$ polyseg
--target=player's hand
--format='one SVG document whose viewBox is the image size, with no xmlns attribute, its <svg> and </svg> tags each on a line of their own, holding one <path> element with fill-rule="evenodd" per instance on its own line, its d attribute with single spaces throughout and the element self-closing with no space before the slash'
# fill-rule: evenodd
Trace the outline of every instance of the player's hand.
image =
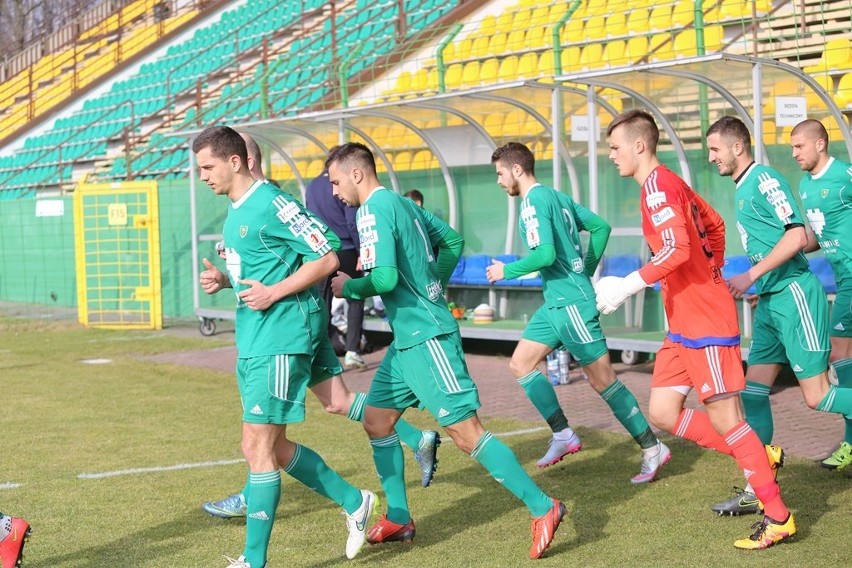
<svg viewBox="0 0 852 568">
<path fill-rule="evenodd" d="M 727 282 L 729 289 L 734 299 L 740 299 L 746 292 L 754 283 L 750 276 L 748 271 L 730 278 Z"/>
<path fill-rule="evenodd" d="M 226 287 L 226 277 L 224 273 L 215 266 L 205 257 L 202 261 L 206 269 L 200 273 L 200 284 L 205 293 L 209 294 L 213 294 Z"/>
<path fill-rule="evenodd" d="M 608 315 L 614 312 L 631 296 L 635 294 L 647 286 L 637 270 L 624 277 L 618 277 L 610 276 L 599 279 L 595 284 L 596 300 L 596 304 L 599 311 L 605 315 Z"/>
<path fill-rule="evenodd" d="M 753 310 L 757 308 L 757 305 L 759 300 L 759 296 L 755 294 L 749 294 L 744 296 L 744 300 L 749 302 L 750 305 Z"/>
<path fill-rule="evenodd" d="M 345 282 L 351 279 L 349 275 L 341 271 L 338 271 L 333 279 L 332 278 L 331 285 L 332 291 L 334 296 L 338 298 L 343 298 L 343 289 Z"/>
<path fill-rule="evenodd" d="M 274 288 L 265 285 L 257 280 L 243 279 L 238 283 L 249 287 L 239 292 L 238 296 L 251 310 L 262 311 L 267 309 L 273 305 L 279 299 L 275 293 Z"/>
<path fill-rule="evenodd" d="M 489 282 L 493 283 L 500 280 L 504 279 L 505 275 L 504 271 L 505 265 L 503 262 L 496 260 L 492 260 L 492 264 L 486 268 L 486 276 Z"/>
<path fill-rule="evenodd" d="M 361 258 L 360 255 L 359 255 L 356 260 L 356 264 L 355 269 L 358 273 L 362 272 Z"/>
</svg>

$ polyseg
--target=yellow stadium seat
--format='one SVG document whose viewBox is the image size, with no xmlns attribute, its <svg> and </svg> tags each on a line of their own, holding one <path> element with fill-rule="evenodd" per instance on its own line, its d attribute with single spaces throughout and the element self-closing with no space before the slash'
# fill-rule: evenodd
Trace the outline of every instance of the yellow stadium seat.
<svg viewBox="0 0 852 568">
<path fill-rule="evenodd" d="M 442 53 L 443 61 L 448 62 L 454 61 L 458 59 L 455 52 L 456 46 L 455 42 L 449 42 L 444 48 Z M 436 58 L 437 56 L 437 49 L 436 51 Z"/>
<path fill-rule="evenodd" d="M 429 71 L 425 68 L 420 67 L 412 76 L 410 88 L 411 92 L 418 93 L 423 93 L 433 89 L 429 85 L 428 81 Z"/>
<path fill-rule="evenodd" d="M 608 65 L 614 67 L 626 65 L 628 63 L 627 58 L 625 53 L 626 49 L 626 42 L 623 40 L 610 40 L 605 46 L 603 50 L 602 57 L 603 61 Z"/>
<path fill-rule="evenodd" d="M 507 137 L 511 137 L 523 135 L 525 131 L 528 116 L 524 111 L 518 110 L 510 110 L 505 116 L 503 123 L 503 135 Z"/>
<path fill-rule="evenodd" d="M 550 20 L 550 7 L 547 5 L 538 5 L 532 11 L 529 26 L 530 29 L 534 29 L 540 27 L 549 27 L 551 23 L 557 20 Z"/>
<path fill-rule="evenodd" d="M 672 56 L 672 52 L 671 33 L 661 33 L 652 35 L 649 41 L 649 57 L 651 61 L 657 61 L 670 59 Z"/>
<path fill-rule="evenodd" d="M 453 60 L 456 61 L 462 60 L 470 58 L 471 54 L 473 39 L 468 37 L 455 42 L 454 43 L 454 56 Z"/>
<path fill-rule="evenodd" d="M 432 153 L 428 150 L 418 150 L 414 155 L 411 161 L 410 165 L 412 170 L 420 170 L 429 169 L 431 163 L 433 159 Z"/>
<path fill-rule="evenodd" d="M 629 14 L 627 18 L 627 27 L 633 35 L 645 34 L 649 32 L 649 12 L 647 8 L 634 8 Z"/>
<path fill-rule="evenodd" d="M 547 22 L 554 23 L 560 20 L 562 16 L 566 13 L 569 5 L 568 2 L 556 2 L 550 4 L 549 9 Z"/>
<path fill-rule="evenodd" d="M 324 161 L 321 159 L 315 159 L 310 161 L 305 171 L 305 177 L 310 178 L 314 178 L 320 175 L 324 168 Z"/>
<path fill-rule="evenodd" d="M 397 93 L 409 93 L 412 89 L 412 74 L 408 71 L 403 71 L 398 75 L 394 91 Z"/>
<path fill-rule="evenodd" d="M 479 76 L 481 64 L 478 60 L 466 62 L 464 65 L 462 73 L 462 86 L 471 87 L 480 85 L 480 76 Z"/>
<path fill-rule="evenodd" d="M 498 71 L 498 78 L 500 82 L 509 82 L 517 80 L 518 56 L 512 55 L 501 60 Z"/>
<path fill-rule="evenodd" d="M 503 135 L 503 126 L 504 116 L 499 113 L 494 113 L 487 115 L 482 123 L 483 128 L 494 138 L 501 138 Z"/>
<path fill-rule="evenodd" d="M 580 46 L 570 46 L 562 50 L 560 60 L 562 68 L 562 72 L 565 74 L 579 70 L 580 66 L 580 59 L 582 52 Z"/>
<path fill-rule="evenodd" d="M 648 49 L 649 41 L 647 36 L 643 35 L 633 36 L 627 40 L 624 56 L 628 63 L 635 63 L 640 61 L 648 55 Z"/>
<path fill-rule="evenodd" d="M 531 79 L 537 77 L 538 58 L 538 54 L 534 52 L 527 52 L 521 56 L 518 62 L 517 73 L 517 77 L 520 79 Z"/>
<path fill-rule="evenodd" d="M 447 67 L 444 79 L 445 85 L 447 89 L 455 89 L 462 85 L 462 81 L 463 71 L 462 64 L 458 63 L 453 63 Z"/>
<path fill-rule="evenodd" d="M 530 49 L 538 49 L 546 46 L 550 46 L 552 39 L 551 27 L 542 25 L 530 28 L 527 32 L 525 37 L 526 47 Z"/>
<path fill-rule="evenodd" d="M 489 38 L 488 51 L 488 55 L 503 55 L 507 50 L 507 46 L 508 34 L 504 32 L 497 32 Z"/>
<path fill-rule="evenodd" d="M 495 15 L 488 15 L 483 18 L 478 27 L 479 33 L 488 36 L 492 35 L 498 31 L 497 26 L 497 19 Z"/>
<path fill-rule="evenodd" d="M 843 70 L 852 68 L 852 41 L 846 38 L 828 40 L 825 44 L 823 52 L 818 62 L 814 65 L 804 67 L 804 71 L 808 73 L 816 73 Z"/>
<path fill-rule="evenodd" d="M 514 17 L 514 13 L 511 11 L 505 11 L 498 14 L 496 26 L 498 30 L 508 30 L 512 29 L 512 24 Z"/>
<path fill-rule="evenodd" d="M 397 171 L 407 171 L 411 169 L 412 157 L 410 151 L 402 151 L 395 155 L 392 161 L 394 170 Z"/>
<path fill-rule="evenodd" d="M 481 59 L 487 56 L 489 52 L 489 44 L 490 36 L 478 35 L 473 40 L 469 57 L 476 59 Z"/>
<path fill-rule="evenodd" d="M 774 120 L 763 120 L 763 142 L 771 145 L 779 142 L 778 138 L 779 134 L 777 126 Z"/>
<path fill-rule="evenodd" d="M 685 2 L 681 1 L 676 3 L 672 11 L 671 18 L 671 25 L 674 29 L 683 28 L 690 25 L 694 22 L 694 2 Z"/>
<path fill-rule="evenodd" d="M 553 53 L 550 49 L 541 53 L 538 60 L 537 73 L 539 76 L 552 77 L 555 73 Z"/>
<path fill-rule="evenodd" d="M 583 47 L 579 61 L 579 66 L 581 70 L 587 70 L 600 67 L 602 62 L 603 46 L 601 43 L 589 43 Z"/>
<path fill-rule="evenodd" d="M 663 4 L 652 9 L 649 18 L 649 30 L 652 32 L 658 32 L 667 31 L 672 29 L 672 6 L 669 4 Z"/>
<path fill-rule="evenodd" d="M 673 46 L 674 58 L 683 58 L 697 56 L 696 31 L 693 29 L 688 29 L 678 33 L 675 37 Z"/>
<path fill-rule="evenodd" d="M 827 74 L 820 74 L 818 75 L 813 75 L 812 79 L 816 82 L 833 98 L 835 97 L 834 82 L 833 77 Z M 813 90 L 808 88 L 805 92 L 809 110 L 823 110 L 827 107 L 822 100 Z"/>
<path fill-rule="evenodd" d="M 842 76 L 839 81 L 835 97 L 837 105 L 841 108 L 846 108 L 852 106 L 852 71 Z"/>
<path fill-rule="evenodd" d="M 489 58 L 482 62 L 480 68 L 480 80 L 481 84 L 492 84 L 496 82 L 498 77 L 499 61 L 495 58 Z"/>
<path fill-rule="evenodd" d="M 627 16 L 625 12 L 621 11 L 609 14 L 606 19 L 606 23 L 605 30 L 607 38 L 621 37 L 628 34 L 627 21 Z"/>
<path fill-rule="evenodd" d="M 525 30 L 530 26 L 532 15 L 532 10 L 528 8 L 522 9 L 515 12 L 514 13 L 512 21 L 512 29 L 516 30 L 520 29 Z"/>
<path fill-rule="evenodd" d="M 764 14 L 772 9 L 772 0 L 757 0 L 753 2 L 744 2 L 741 0 L 723 0 L 719 8 L 719 18 L 721 21 L 750 19 L 753 15 L 752 11 L 753 6 L 758 15 Z"/>
<path fill-rule="evenodd" d="M 585 39 L 585 24 L 583 20 L 577 17 L 576 12 L 566 23 L 561 32 L 561 39 L 563 44 L 568 43 L 582 43 Z"/>
<path fill-rule="evenodd" d="M 585 27 L 585 37 L 587 41 L 592 41 L 604 39 L 607 35 L 604 15 L 591 16 L 586 22 Z"/>
<path fill-rule="evenodd" d="M 508 34 L 506 45 L 506 49 L 508 52 L 515 53 L 523 51 L 526 49 L 526 43 L 525 39 L 526 35 L 526 30 L 522 29 L 515 29 Z"/>
<path fill-rule="evenodd" d="M 722 25 L 712 25 L 704 28 L 704 37 L 705 53 L 711 53 L 721 51 L 724 44 L 724 29 Z"/>
</svg>

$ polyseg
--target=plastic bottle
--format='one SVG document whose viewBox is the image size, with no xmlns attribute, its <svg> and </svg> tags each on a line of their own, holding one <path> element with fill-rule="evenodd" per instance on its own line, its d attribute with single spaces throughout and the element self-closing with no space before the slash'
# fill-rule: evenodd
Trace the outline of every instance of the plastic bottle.
<svg viewBox="0 0 852 568">
<path fill-rule="evenodd" d="M 568 352 L 562 348 L 557 351 L 558 355 L 559 379 L 559 384 L 570 384 L 569 369 L 570 371 L 570 356 Z"/>
<path fill-rule="evenodd" d="M 560 382 L 560 369 L 558 352 L 554 350 L 546 357 L 547 375 L 548 379 L 552 385 L 558 385 Z"/>
</svg>

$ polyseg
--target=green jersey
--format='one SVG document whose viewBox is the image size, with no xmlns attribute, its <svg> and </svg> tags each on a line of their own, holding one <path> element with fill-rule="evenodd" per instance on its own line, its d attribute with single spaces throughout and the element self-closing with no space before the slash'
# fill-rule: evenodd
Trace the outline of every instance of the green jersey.
<svg viewBox="0 0 852 568">
<path fill-rule="evenodd" d="M 792 224 L 804 224 L 799 212 L 789 184 L 785 178 L 776 170 L 767 166 L 753 163 L 736 181 L 736 220 L 743 247 L 752 265 L 756 264 L 767 256 L 786 232 L 786 227 Z M 795 278 L 808 271 L 808 262 L 803 253 L 799 252 L 786 262 L 757 280 L 756 285 L 758 294 L 781 291 Z"/>
<path fill-rule="evenodd" d="M 818 240 L 819 245 L 832 267 L 838 287 L 844 284 L 852 284 L 852 166 L 832 157 L 821 171 L 814 176 L 807 172 L 800 183 L 799 191 L 808 221 Z"/>
<path fill-rule="evenodd" d="M 595 216 L 592 212 L 580 205 L 564 194 L 537 183 L 528 192 L 521 204 L 519 227 L 528 248 L 532 250 L 543 244 L 552 244 L 556 250 L 556 260 L 549 266 L 543 267 L 540 271 L 543 284 L 543 293 L 546 307 L 561 307 L 574 303 L 580 299 L 596 298 L 594 289 L 589 278 L 584 272 L 584 261 L 579 232 L 587 229 L 585 223 Z"/>
<path fill-rule="evenodd" d="M 409 348 L 441 335 L 458 332 L 458 325 L 447 306 L 439 276 L 433 250 L 449 229 L 448 225 L 410 200 L 383 187 L 373 191 L 357 211 L 357 224 L 360 241 L 360 256 L 363 271 L 388 266 L 398 271 L 399 279 L 394 289 L 381 296 L 394 333 L 394 343 L 398 349 Z"/>
<path fill-rule="evenodd" d="M 264 311 L 257 311 L 250 308 L 238 297 L 239 292 L 247 288 L 240 280 L 256 280 L 268 286 L 276 284 L 292 274 L 307 260 L 314 260 L 332 251 L 326 232 L 327 227 L 319 221 L 296 200 L 269 183 L 256 181 L 243 196 L 229 207 L 223 230 L 225 245 L 227 272 L 237 297 L 236 320 L 236 341 L 239 357 L 244 358 L 282 354 L 311 354 L 312 350 L 308 314 L 323 309 L 321 301 L 314 287 L 280 300 Z"/>
</svg>

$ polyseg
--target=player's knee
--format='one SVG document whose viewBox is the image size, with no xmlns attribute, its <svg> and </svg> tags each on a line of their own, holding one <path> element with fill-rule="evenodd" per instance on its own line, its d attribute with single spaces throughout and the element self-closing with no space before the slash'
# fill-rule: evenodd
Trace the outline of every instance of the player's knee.
<svg viewBox="0 0 852 568">
<path fill-rule="evenodd" d="M 338 401 L 332 401 L 324 406 L 325 411 L 331 414 L 340 415 L 348 415 L 349 405 L 347 404 L 342 404 Z"/>
<path fill-rule="evenodd" d="M 535 365 L 528 362 L 518 357 L 513 356 L 509 364 L 510 371 L 515 377 L 520 378 L 530 373 L 535 369 Z"/>
<path fill-rule="evenodd" d="M 655 428 L 670 432 L 674 430 L 678 415 L 665 408 L 658 408 L 650 407 L 648 419 Z"/>
</svg>

